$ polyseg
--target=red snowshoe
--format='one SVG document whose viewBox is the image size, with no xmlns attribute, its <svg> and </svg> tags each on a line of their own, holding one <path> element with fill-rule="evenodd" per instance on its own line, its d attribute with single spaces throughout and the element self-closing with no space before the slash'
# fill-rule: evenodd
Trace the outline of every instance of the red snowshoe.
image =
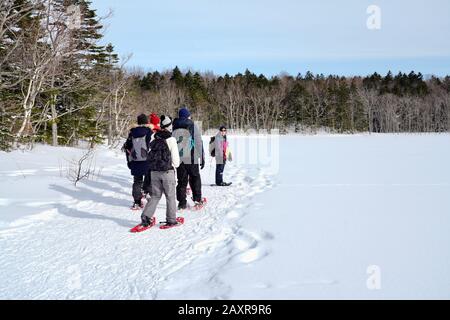
<svg viewBox="0 0 450 320">
<path fill-rule="evenodd" d="M 143 202 L 141 200 L 141 204 L 137 204 L 135 203 L 129 208 L 133 211 L 136 211 L 141 210 L 145 207 Z"/>
<path fill-rule="evenodd" d="M 151 222 L 148 226 L 144 226 L 141 224 L 138 225 L 130 230 L 131 233 L 139 233 L 147 230 L 151 228 L 156 225 L 156 221 L 155 217 L 152 217 Z"/>
<path fill-rule="evenodd" d="M 190 209 L 193 211 L 199 211 L 203 209 L 207 203 L 207 199 L 205 198 L 203 198 L 202 201 L 198 202 L 195 202 L 194 206 Z"/>
<path fill-rule="evenodd" d="M 176 219 L 177 223 L 175 224 L 169 224 L 166 222 L 162 222 L 160 225 L 160 229 L 165 230 L 169 229 L 183 225 L 185 221 L 183 217 L 179 217 Z"/>
</svg>

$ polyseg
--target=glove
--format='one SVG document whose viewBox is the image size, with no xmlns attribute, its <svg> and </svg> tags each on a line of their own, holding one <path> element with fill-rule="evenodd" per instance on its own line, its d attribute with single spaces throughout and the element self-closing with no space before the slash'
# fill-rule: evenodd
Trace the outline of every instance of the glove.
<svg viewBox="0 0 450 320">
<path fill-rule="evenodd" d="M 230 150 L 227 150 L 225 156 L 224 154 L 224 159 L 225 157 L 227 162 L 228 161 L 232 162 L 233 160 L 232 154 Z"/>
<path fill-rule="evenodd" d="M 202 157 L 200 166 L 201 170 L 203 170 L 205 166 L 205 159 L 203 158 Z"/>
</svg>

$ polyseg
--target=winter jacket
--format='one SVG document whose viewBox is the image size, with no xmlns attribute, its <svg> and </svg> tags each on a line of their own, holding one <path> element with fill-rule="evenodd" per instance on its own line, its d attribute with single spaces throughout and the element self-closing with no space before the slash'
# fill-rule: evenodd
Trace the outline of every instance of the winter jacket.
<svg viewBox="0 0 450 320">
<path fill-rule="evenodd" d="M 215 145 L 215 153 L 216 163 L 219 164 L 225 164 L 227 160 L 228 161 L 232 161 L 232 157 L 228 142 L 226 136 L 222 136 L 221 132 L 219 132 L 215 137 L 214 143 Z"/>
<path fill-rule="evenodd" d="M 203 145 L 201 133 L 198 127 L 194 123 L 193 121 L 187 118 L 176 118 L 173 122 L 173 136 L 177 141 L 180 158 L 181 162 L 187 164 L 197 164 L 205 162 Z M 190 155 L 187 151 L 190 150 Z"/>
<path fill-rule="evenodd" d="M 130 155 L 133 145 L 132 138 L 139 138 L 145 136 L 148 150 L 149 150 L 149 146 L 151 141 L 152 131 L 148 127 L 143 125 L 144 126 L 139 126 L 135 127 L 130 130 L 129 135 L 125 143 L 124 148 L 126 153 Z M 128 167 L 131 171 L 131 175 L 136 176 L 143 176 L 147 174 L 149 170 L 150 166 L 148 161 L 141 161 L 137 162 L 135 161 L 131 161 L 127 155 L 127 163 Z"/>
<path fill-rule="evenodd" d="M 172 165 L 175 169 L 179 167 L 180 163 L 180 160 L 178 148 L 176 139 L 175 139 L 169 131 L 163 130 L 157 132 L 153 134 L 151 138 L 151 143 L 155 138 L 157 136 L 164 139 L 165 139 L 171 153 Z"/>
</svg>

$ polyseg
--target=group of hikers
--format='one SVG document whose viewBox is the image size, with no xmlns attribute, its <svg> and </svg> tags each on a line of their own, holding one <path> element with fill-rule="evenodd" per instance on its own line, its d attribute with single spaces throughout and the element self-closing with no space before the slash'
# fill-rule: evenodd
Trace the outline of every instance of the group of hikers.
<svg viewBox="0 0 450 320">
<path fill-rule="evenodd" d="M 163 193 L 167 202 L 165 228 L 177 226 L 182 222 L 177 217 L 177 210 L 188 209 L 187 196 L 188 184 L 191 191 L 195 209 L 201 209 L 207 199 L 202 197 L 202 186 L 200 170 L 205 168 L 205 154 L 203 146 L 202 135 L 198 127 L 191 118 L 191 114 L 186 107 L 181 107 L 178 113 L 178 118 L 173 119 L 167 115 L 158 116 L 153 113 L 149 116 L 142 114 L 137 117 L 137 125 L 132 127 L 123 148 L 127 157 L 127 163 L 133 177 L 132 195 L 134 200 L 131 210 L 143 210 L 138 232 L 155 225 L 154 214 Z M 223 187 L 232 185 L 223 181 L 223 173 L 227 161 L 231 161 L 231 154 L 227 138 L 227 130 L 226 126 L 221 126 L 218 133 L 210 140 L 209 151 L 210 155 L 216 159 L 216 166 L 215 185 Z M 148 200 L 144 208 L 144 199 Z"/>
</svg>

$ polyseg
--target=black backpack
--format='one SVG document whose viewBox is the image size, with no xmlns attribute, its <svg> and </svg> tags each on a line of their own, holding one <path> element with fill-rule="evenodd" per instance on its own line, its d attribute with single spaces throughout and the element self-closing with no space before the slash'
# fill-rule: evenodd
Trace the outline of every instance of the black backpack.
<svg viewBox="0 0 450 320">
<path fill-rule="evenodd" d="M 150 171 L 167 171 L 173 168 L 172 164 L 172 160 L 171 153 L 169 149 L 168 145 L 165 139 L 161 137 L 156 134 L 155 139 L 151 142 L 150 146 L 150 150 L 148 159 L 150 164 Z"/>
<path fill-rule="evenodd" d="M 211 157 L 215 157 L 215 137 L 211 137 L 209 144 L 209 150 Z"/>
</svg>

